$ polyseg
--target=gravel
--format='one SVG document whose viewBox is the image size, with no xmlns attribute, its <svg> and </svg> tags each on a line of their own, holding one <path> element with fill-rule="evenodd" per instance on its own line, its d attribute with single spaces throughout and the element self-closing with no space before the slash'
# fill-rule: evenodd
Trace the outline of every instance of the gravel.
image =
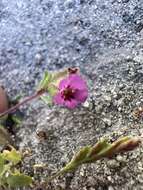
<svg viewBox="0 0 143 190">
<path fill-rule="evenodd" d="M 24 120 L 16 133 L 17 138 L 16 143 L 21 150 L 28 148 L 32 150 L 32 155 L 24 159 L 22 170 L 34 177 L 37 181 L 42 181 L 44 177 L 52 174 L 66 164 L 80 147 L 89 144 L 94 145 L 102 136 L 107 137 L 112 141 L 124 135 L 136 135 L 141 136 L 143 132 L 142 123 L 142 118 L 135 118 L 133 115 L 133 110 L 143 105 L 143 12 L 143 5 L 142 0 L 64 0 L 2 0 L 0 4 L 0 81 L 6 89 L 10 97 L 14 98 L 16 94 L 26 96 L 33 93 L 45 70 L 55 70 L 61 68 L 72 66 L 78 66 L 87 79 L 89 84 L 90 94 L 87 102 L 83 106 L 72 111 L 63 108 L 46 106 L 39 100 L 24 106 L 20 109 L 26 114 Z M 102 160 L 94 164 L 82 166 L 77 171 L 58 178 L 52 181 L 46 189 L 51 190 L 120 190 L 139 190 L 143 189 L 143 148 L 141 144 L 135 151 L 114 157 L 112 160 Z M 41 163 L 46 163 L 47 167 L 44 171 L 41 169 L 35 172 L 32 165 Z M 36 131 L 44 131 L 46 135 L 46 140 L 40 140 L 37 136 Z"/>
</svg>

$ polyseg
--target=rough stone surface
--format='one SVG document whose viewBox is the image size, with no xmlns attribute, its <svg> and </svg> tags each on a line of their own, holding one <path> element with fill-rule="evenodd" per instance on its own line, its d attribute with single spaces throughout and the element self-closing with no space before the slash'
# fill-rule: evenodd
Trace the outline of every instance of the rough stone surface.
<svg viewBox="0 0 143 190">
<path fill-rule="evenodd" d="M 78 66 L 88 79 L 90 88 L 90 96 L 86 105 L 82 107 L 72 111 L 62 108 L 45 106 L 41 101 L 34 102 L 21 108 L 25 115 L 25 119 L 21 126 L 17 131 L 16 136 L 20 138 L 17 144 L 20 149 L 30 148 L 32 151 L 32 155 L 24 160 L 23 170 L 32 176 L 35 173 L 35 178 L 40 181 L 44 177 L 53 173 L 67 163 L 75 152 L 81 147 L 88 144 L 94 144 L 100 137 L 104 136 L 108 137 L 112 141 L 123 135 L 137 135 L 141 136 L 143 132 L 142 123 L 142 118 L 137 119 L 133 117 L 133 110 L 138 107 L 143 106 L 143 4 L 142 0 L 34 0 L 1 0 L 0 6 L 0 81 L 6 88 L 10 97 L 20 94 L 24 96 L 33 93 L 45 69 L 53 70 L 65 67 L 74 66 Z M 139 190 L 143 189 L 143 150 L 142 146 L 133 152 L 118 156 L 110 160 L 104 160 L 100 161 L 95 164 L 83 166 L 75 172 L 56 179 L 48 186 L 48 190 L 95 190 Z M 47 163 L 47 169 L 35 172 L 32 168 L 34 163 Z M 47 135 L 47 140 L 40 142 L 36 135 L 36 130 L 44 130 Z"/>
</svg>

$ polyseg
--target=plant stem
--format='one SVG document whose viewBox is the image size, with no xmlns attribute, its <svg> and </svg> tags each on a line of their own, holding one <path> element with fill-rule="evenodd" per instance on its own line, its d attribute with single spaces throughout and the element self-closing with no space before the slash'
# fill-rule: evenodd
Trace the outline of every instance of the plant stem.
<svg viewBox="0 0 143 190">
<path fill-rule="evenodd" d="M 45 93 L 45 90 L 43 89 L 40 90 L 35 93 L 35 94 L 30 96 L 26 98 L 25 99 L 14 106 L 12 107 L 0 114 L 0 118 L 8 114 L 13 112 L 19 108 L 19 107 L 32 100 L 39 97 L 40 96 Z"/>
<path fill-rule="evenodd" d="M 58 177 L 64 174 L 65 173 L 67 172 L 63 169 L 61 170 L 54 175 L 48 178 L 44 183 L 46 185 L 50 182 L 57 177 Z"/>
</svg>

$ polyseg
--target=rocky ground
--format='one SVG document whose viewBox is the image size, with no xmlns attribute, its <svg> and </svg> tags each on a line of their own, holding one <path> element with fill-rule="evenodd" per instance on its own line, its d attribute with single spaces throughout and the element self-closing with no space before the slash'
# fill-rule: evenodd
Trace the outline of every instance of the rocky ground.
<svg viewBox="0 0 143 190">
<path fill-rule="evenodd" d="M 88 144 L 94 144 L 100 137 L 104 136 L 108 137 L 112 141 L 123 135 L 137 135 L 141 136 L 143 132 L 142 118 L 134 118 L 132 113 L 134 109 L 143 105 L 143 0 L 51 0 L 1 0 L 0 6 L 0 82 L 5 86 L 10 97 L 15 97 L 16 94 L 24 96 L 33 93 L 45 70 L 55 70 L 61 68 L 72 66 L 78 66 L 89 82 L 90 94 L 87 104 L 72 111 L 54 106 L 52 108 L 44 105 L 40 100 L 34 102 L 21 108 L 25 114 L 25 118 L 20 127 L 16 133 L 17 139 L 17 145 L 21 149 L 30 148 L 32 151 L 32 155 L 24 160 L 23 170 L 39 180 L 45 176 L 55 172 L 67 163 L 76 151 L 81 147 Z M 48 190 L 134 190 L 139 190 L 143 189 L 143 147 L 141 146 L 133 152 L 117 156 L 110 160 L 103 160 L 91 165 L 81 167 L 75 172 L 59 178 L 55 180 L 49 185 Z M 33 171 L 32 166 L 36 163 L 47 163 L 47 170 Z M 36 134 L 36 130 L 45 130 L 47 138 L 43 141 L 39 141 Z"/>
</svg>

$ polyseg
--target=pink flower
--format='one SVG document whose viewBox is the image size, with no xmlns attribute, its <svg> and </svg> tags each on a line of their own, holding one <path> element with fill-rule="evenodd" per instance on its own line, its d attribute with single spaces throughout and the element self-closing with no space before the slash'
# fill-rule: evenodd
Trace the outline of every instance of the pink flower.
<svg viewBox="0 0 143 190">
<path fill-rule="evenodd" d="M 76 107 L 81 103 L 85 102 L 86 98 L 87 100 L 88 92 L 87 85 L 85 81 L 77 74 L 70 74 L 68 77 L 60 81 L 59 85 L 59 89 L 58 93 L 54 96 L 54 103 L 61 105 L 63 105 L 71 109 L 75 108 Z"/>
</svg>

